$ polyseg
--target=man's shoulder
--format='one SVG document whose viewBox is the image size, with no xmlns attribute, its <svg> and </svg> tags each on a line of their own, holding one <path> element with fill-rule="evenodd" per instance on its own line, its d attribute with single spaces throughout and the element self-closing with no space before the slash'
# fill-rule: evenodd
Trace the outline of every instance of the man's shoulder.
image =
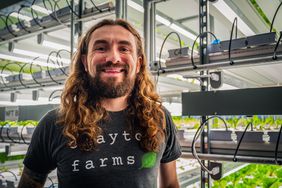
<svg viewBox="0 0 282 188">
<path fill-rule="evenodd" d="M 56 108 L 51 110 L 47 112 L 46 113 L 41 119 L 40 118 L 39 124 L 47 124 L 45 123 L 50 124 L 55 124 L 57 120 L 58 116 L 58 108 Z"/>
<path fill-rule="evenodd" d="M 165 106 L 162 106 L 162 109 L 166 118 L 171 117 L 171 114 Z"/>
</svg>

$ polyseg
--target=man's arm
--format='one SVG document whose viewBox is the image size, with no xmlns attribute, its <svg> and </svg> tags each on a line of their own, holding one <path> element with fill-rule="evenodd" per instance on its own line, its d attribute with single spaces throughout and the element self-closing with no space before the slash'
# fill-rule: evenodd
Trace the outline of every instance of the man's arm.
<svg viewBox="0 0 282 188">
<path fill-rule="evenodd" d="M 179 185 L 177 177 L 176 168 L 176 160 L 166 163 L 161 163 L 160 166 L 160 184 L 160 188 L 179 188 Z"/>
<path fill-rule="evenodd" d="M 43 188 L 45 182 L 48 174 L 41 174 L 33 171 L 25 167 L 24 167 L 22 175 L 19 183 L 18 188 Z"/>
</svg>

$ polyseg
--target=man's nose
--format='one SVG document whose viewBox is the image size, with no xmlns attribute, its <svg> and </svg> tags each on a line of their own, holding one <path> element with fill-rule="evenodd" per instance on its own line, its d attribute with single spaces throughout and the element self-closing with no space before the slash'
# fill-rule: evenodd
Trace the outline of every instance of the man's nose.
<svg viewBox="0 0 282 188">
<path fill-rule="evenodd" d="M 106 58 L 106 62 L 111 61 L 112 63 L 116 63 L 121 62 L 121 58 L 118 50 L 114 49 L 113 49 L 109 51 Z"/>
</svg>

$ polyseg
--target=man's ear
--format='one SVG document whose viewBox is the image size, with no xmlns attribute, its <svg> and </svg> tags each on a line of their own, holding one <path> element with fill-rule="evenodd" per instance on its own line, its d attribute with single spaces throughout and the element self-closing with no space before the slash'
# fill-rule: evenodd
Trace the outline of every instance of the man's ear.
<svg viewBox="0 0 282 188">
<path fill-rule="evenodd" d="M 81 55 L 81 60 L 84 66 L 86 73 L 88 70 L 87 57 L 86 55 Z"/>
<path fill-rule="evenodd" d="M 137 60 L 136 73 L 139 73 L 140 71 L 141 65 L 143 62 L 143 57 L 141 56 L 139 56 Z"/>
</svg>

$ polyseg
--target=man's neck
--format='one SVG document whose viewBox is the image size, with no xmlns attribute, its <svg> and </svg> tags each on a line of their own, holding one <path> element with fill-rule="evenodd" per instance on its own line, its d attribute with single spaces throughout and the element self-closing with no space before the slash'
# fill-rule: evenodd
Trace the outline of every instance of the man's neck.
<svg viewBox="0 0 282 188">
<path fill-rule="evenodd" d="M 101 103 L 104 108 L 108 111 L 116 112 L 119 111 L 124 110 L 127 106 L 128 105 L 127 100 L 127 96 L 122 96 L 124 97 L 114 98 L 108 98 L 102 99 Z"/>
</svg>

